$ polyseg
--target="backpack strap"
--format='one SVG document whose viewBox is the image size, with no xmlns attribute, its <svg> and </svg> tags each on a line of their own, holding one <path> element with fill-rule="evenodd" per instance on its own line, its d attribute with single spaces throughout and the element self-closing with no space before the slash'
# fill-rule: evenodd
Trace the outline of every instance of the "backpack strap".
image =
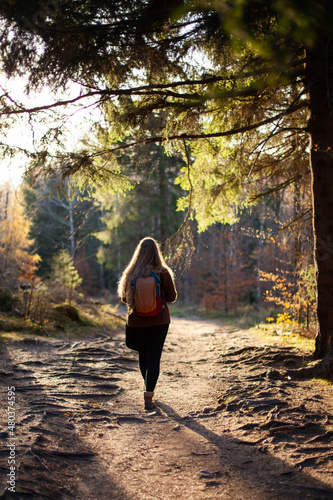
<svg viewBox="0 0 333 500">
<path fill-rule="evenodd" d="M 156 292 L 158 296 L 162 299 L 163 295 L 164 295 L 161 289 L 161 280 L 160 273 L 156 273 L 152 272 L 150 276 L 153 276 L 155 280 L 156 286 Z M 163 303 L 162 301 L 161 315 L 163 322 L 164 320 L 164 314 L 163 307 Z"/>
<path fill-rule="evenodd" d="M 150 277 L 154 277 L 156 285 L 156 291 L 157 295 L 161 297 L 161 283 L 160 274 L 158 273 L 152 272 L 150 275 Z"/>
<path fill-rule="evenodd" d="M 133 299 L 135 299 L 135 295 L 136 285 L 137 280 L 139 276 L 137 276 L 134 280 L 133 285 L 131 287 L 133 291 Z"/>
</svg>

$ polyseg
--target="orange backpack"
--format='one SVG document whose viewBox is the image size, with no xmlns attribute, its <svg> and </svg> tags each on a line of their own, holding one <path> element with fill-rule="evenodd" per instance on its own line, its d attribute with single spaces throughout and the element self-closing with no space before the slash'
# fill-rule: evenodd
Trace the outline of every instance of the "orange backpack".
<svg viewBox="0 0 333 500">
<path fill-rule="evenodd" d="M 133 289 L 134 301 L 136 313 L 139 316 L 145 316 L 147 317 L 156 316 L 162 312 L 162 303 L 160 285 L 161 282 L 159 273 L 152 272 L 148 277 L 138 277 L 134 280 Z"/>
</svg>

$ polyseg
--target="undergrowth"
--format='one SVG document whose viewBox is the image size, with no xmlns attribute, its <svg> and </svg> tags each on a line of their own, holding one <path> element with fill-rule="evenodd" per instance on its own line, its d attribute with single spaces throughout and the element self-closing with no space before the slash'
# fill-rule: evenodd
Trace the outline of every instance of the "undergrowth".
<svg viewBox="0 0 333 500">
<path fill-rule="evenodd" d="M 178 301 L 174 304 L 169 304 L 171 315 L 178 317 L 186 317 L 197 316 L 207 319 L 215 319 L 222 320 L 223 322 L 236 324 L 240 328 L 250 328 L 265 320 L 268 313 L 270 314 L 272 308 L 254 306 L 250 305 L 240 306 L 237 308 L 228 312 L 216 309 L 207 309 L 197 304 L 189 303 L 191 304 L 183 303 Z"/>
<path fill-rule="evenodd" d="M 59 304 L 56 306 L 50 304 L 49 312 L 44 319 L 43 324 L 22 316 L 6 313 L 0 313 L 0 336 L 3 338 L 28 336 L 32 335 L 57 337 L 61 338 L 76 337 L 84 337 L 100 333 L 109 334 L 124 327 L 124 322 L 117 314 L 117 308 L 110 305 L 96 305 L 89 302 L 78 304 Z"/>
<path fill-rule="evenodd" d="M 226 324 L 231 324 L 236 327 L 249 330 L 251 334 L 258 337 L 262 340 L 275 344 L 286 345 L 297 347 L 308 352 L 313 352 L 315 345 L 315 324 L 310 328 L 306 328 L 288 321 L 288 318 L 281 318 L 286 320 L 284 321 L 280 320 L 282 315 L 276 312 L 276 308 L 264 306 L 259 307 L 247 305 L 239 307 L 235 310 L 227 314 L 217 310 L 206 310 L 197 305 L 191 304 L 185 304 L 177 301 L 175 304 L 170 304 L 170 311 L 172 316 L 179 317 L 199 317 L 207 319 L 214 319 L 219 320 Z M 266 319 L 270 319 L 269 323 Z"/>
<path fill-rule="evenodd" d="M 249 332 L 253 335 L 261 339 L 271 343 L 282 345 L 286 345 L 290 346 L 297 347 L 307 352 L 313 352 L 315 348 L 315 338 L 308 338 L 296 332 L 291 329 L 283 329 L 277 324 L 267 324 L 261 323 L 252 328 L 249 329 Z"/>
</svg>

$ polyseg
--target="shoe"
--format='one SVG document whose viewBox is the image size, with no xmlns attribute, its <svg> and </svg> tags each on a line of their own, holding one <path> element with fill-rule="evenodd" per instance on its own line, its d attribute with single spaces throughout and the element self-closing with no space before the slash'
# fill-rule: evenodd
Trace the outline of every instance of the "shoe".
<svg viewBox="0 0 333 500">
<path fill-rule="evenodd" d="M 154 392 L 150 392 L 146 391 L 144 393 L 144 400 L 145 408 L 146 410 L 150 410 L 154 408 L 153 398 L 154 394 Z"/>
</svg>

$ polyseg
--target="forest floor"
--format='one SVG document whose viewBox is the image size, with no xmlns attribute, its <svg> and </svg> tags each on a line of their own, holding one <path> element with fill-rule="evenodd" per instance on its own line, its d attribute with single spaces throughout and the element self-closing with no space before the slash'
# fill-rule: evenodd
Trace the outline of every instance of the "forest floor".
<svg viewBox="0 0 333 500">
<path fill-rule="evenodd" d="M 0 376 L 1 387 L 0 480 L 0 499 L 27 499 L 130 500 L 207 499 L 258 500 L 324 499 L 333 498 L 333 386 L 316 380 L 298 381 L 285 378 L 275 378 L 276 370 L 298 366 L 306 361 L 308 354 L 273 337 L 269 340 L 249 330 L 241 330 L 219 321 L 196 318 L 173 318 L 161 361 L 161 373 L 156 392 L 156 408 L 151 413 L 143 409 L 142 381 L 139 374 L 136 354 L 125 347 L 123 330 L 109 333 L 105 330 L 87 337 L 71 338 L 55 338 L 47 336 L 4 334 L 0 343 L 1 353 Z M 15 387 L 15 430 L 7 427 L 8 407 L 8 387 Z M 13 461 L 12 478 L 15 482 L 15 493 L 10 493 L 10 457 Z"/>
</svg>

